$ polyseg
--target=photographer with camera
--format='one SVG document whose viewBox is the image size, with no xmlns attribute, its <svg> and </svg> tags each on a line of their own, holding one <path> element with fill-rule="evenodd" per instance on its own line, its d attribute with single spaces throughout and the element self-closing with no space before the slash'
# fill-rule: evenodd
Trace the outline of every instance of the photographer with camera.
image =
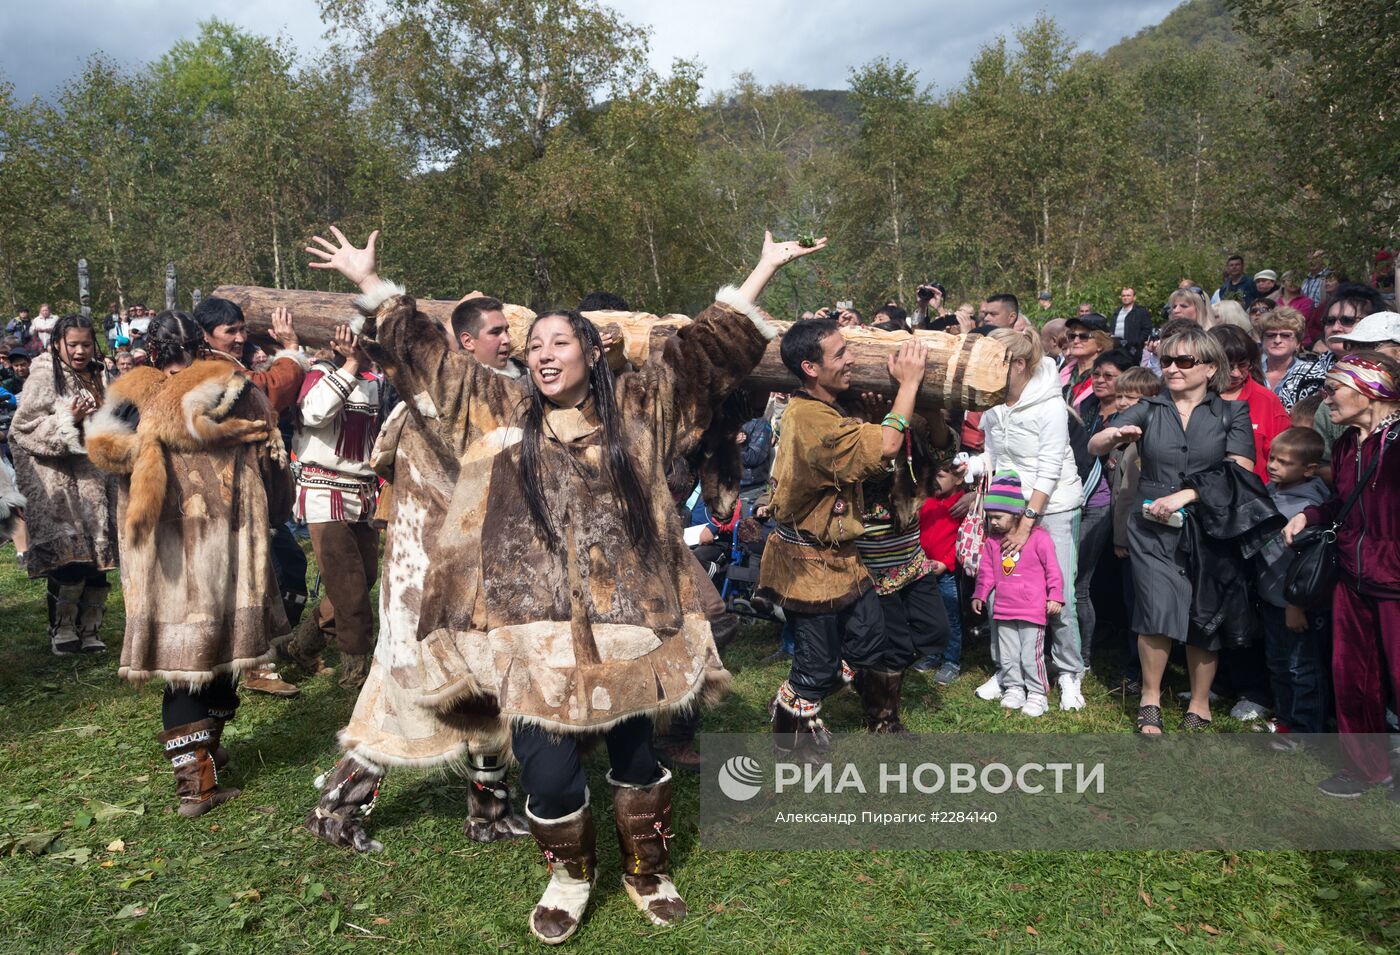
<svg viewBox="0 0 1400 955">
<path fill-rule="evenodd" d="M 946 290 L 941 283 L 930 280 L 919 286 L 916 293 L 917 305 L 913 312 L 909 314 L 907 321 L 909 330 L 920 329 L 927 329 L 942 316 Z"/>
</svg>

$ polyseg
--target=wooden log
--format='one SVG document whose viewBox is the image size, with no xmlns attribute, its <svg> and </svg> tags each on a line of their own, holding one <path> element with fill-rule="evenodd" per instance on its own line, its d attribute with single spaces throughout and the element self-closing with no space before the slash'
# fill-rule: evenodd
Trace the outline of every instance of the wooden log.
<svg viewBox="0 0 1400 955">
<path fill-rule="evenodd" d="M 1007 363 L 1004 346 L 984 336 L 957 336 L 939 332 L 920 331 L 915 334 L 929 344 L 928 368 L 918 400 L 919 407 L 939 406 L 979 412 L 1001 402 L 1005 393 Z M 353 294 L 278 289 L 244 286 L 221 286 L 212 294 L 236 302 L 243 310 L 251 334 L 267 336 L 274 307 L 288 307 L 302 344 L 310 348 L 324 347 L 331 340 L 335 328 L 355 315 Z M 897 387 L 888 374 L 887 359 L 911 333 L 864 329 L 842 329 L 854 358 L 852 388 L 892 396 Z M 691 320 L 683 315 L 654 316 L 646 313 L 592 312 L 585 316 L 603 328 L 611 326 L 620 332 L 627 358 L 639 366 L 655 348 Z M 782 363 L 778 338 L 773 341 L 746 384 L 749 389 L 788 392 L 799 384 Z M 536 315 L 526 307 L 507 304 L 505 309 L 517 355 L 524 353 L 526 331 Z M 424 314 L 447 327 L 456 301 L 418 299 L 418 307 Z M 784 331 L 791 323 L 776 322 Z"/>
</svg>

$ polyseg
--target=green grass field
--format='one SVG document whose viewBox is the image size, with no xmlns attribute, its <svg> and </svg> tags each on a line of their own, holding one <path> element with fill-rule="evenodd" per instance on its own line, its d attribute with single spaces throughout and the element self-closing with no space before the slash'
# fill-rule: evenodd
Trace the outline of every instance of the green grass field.
<svg viewBox="0 0 1400 955">
<path fill-rule="evenodd" d="M 133 691 L 114 676 L 122 621 L 116 596 L 104 635 L 114 650 L 100 657 L 60 658 L 48 654 L 41 583 L 25 579 L 7 546 L 0 555 L 0 949 L 10 952 L 467 952 L 542 949 L 529 937 L 525 920 L 546 879 L 532 841 L 478 847 L 461 835 L 466 787 L 455 777 L 396 770 L 387 779 L 370 825 L 386 852 L 360 857 L 313 841 L 299 826 L 315 797 L 310 781 L 337 757 L 334 737 L 354 702 L 326 676 L 310 682 L 293 702 L 249 695 L 225 739 L 236 761 L 226 777 L 244 789 L 242 797 L 195 821 L 174 815 L 171 771 L 157 749 L 160 687 Z M 692 908 L 691 919 L 668 931 L 645 925 L 620 888 L 602 767 L 595 756 L 590 770 L 598 815 L 601 877 L 588 918 L 567 949 L 578 952 L 1001 952 L 1391 952 L 1400 944 L 1400 857 L 1393 853 L 984 852 L 758 853 L 705 851 L 696 841 L 697 790 L 693 777 L 679 781 L 675 827 L 676 882 Z M 917 674 L 905 686 L 906 720 L 916 731 L 1130 731 L 1125 703 L 1096 680 L 1085 680 L 1088 709 L 1031 722 L 972 696 L 986 664 L 974 654 L 959 684 L 939 691 Z M 784 668 L 759 664 L 776 642 L 771 626 L 748 626 L 729 654 L 736 691 L 705 725 L 706 729 L 752 731 Z M 829 724 L 840 730 L 856 725 L 855 701 L 847 694 L 828 708 Z"/>
</svg>

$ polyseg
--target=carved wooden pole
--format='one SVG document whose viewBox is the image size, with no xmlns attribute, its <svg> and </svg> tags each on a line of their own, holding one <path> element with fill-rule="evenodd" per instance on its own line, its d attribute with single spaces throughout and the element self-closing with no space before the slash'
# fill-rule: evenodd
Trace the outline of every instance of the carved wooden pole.
<svg viewBox="0 0 1400 955">
<path fill-rule="evenodd" d="M 90 285 L 88 264 L 86 258 L 80 258 L 77 263 L 80 310 L 85 317 L 91 317 L 91 306 Z"/>
<path fill-rule="evenodd" d="M 176 268 L 173 262 L 167 264 L 165 271 L 164 291 L 165 295 L 165 310 L 174 310 L 177 305 L 177 287 Z"/>
</svg>

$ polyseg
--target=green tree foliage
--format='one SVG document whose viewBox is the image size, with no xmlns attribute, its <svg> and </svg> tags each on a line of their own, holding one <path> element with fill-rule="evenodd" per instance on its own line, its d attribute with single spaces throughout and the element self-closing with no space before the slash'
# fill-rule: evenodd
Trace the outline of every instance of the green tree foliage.
<svg viewBox="0 0 1400 955">
<path fill-rule="evenodd" d="M 1243 26 L 1262 46 L 1261 64 L 1274 65 L 1291 80 L 1268 90 L 1268 104 L 1281 135 L 1291 144 L 1292 154 L 1285 170 L 1301 197 L 1306 214 L 1322 223 L 1336 246 L 1393 243 L 1400 238 L 1400 107 L 1395 96 L 1400 87 L 1400 5 L 1379 0 L 1227 0 Z"/>
<path fill-rule="evenodd" d="M 766 227 L 787 238 L 809 230 L 833 238 L 829 252 L 785 271 L 764 304 L 783 317 L 849 298 L 866 312 L 890 298 L 910 304 L 918 282 L 943 280 L 954 304 L 995 291 L 1052 289 L 1061 303 L 1087 300 L 1107 310 L 1124 282 L 1157 301 L 1184 275 L 1213 286 L 1227 250 L 1246 253 L 1251 267 L 1297 268 L 1308 248 L 1324 244 L 1354 274 L 1395 229 L 1397 131 L 1392 113 L 1400 13 L 1360 0 L 1194 0 L 1102 56 L 1082 51 L 1044 15 L 977 51 L 963 83 L 936 96 L 907 64 L 880 59 L 853 70 L 845 91 L 760 85 L 748 74 L 702 102 L 703 65 L 680 61 L 663 73 L 647 66 L 648 33 L 595 0 L 323 0 L 323 13 L 337 43 L 314 60 L 289 45 L 212 19 L 148 67 L 133 70 L 96 56 L 49 102 L 20 103 L 0 84 L 0 299 L 74 308 L 76 258 L 89 259 L 95 306 L 135 300 L 158 306 L 165 263 L 177 264 L 184 306 L 192 289 L 232 283 L 338 288 L 329 273 L 308 271 L 301 249 L 309 235 L 333 222 L 355 236 L 382 228 L 385 267 L 421 294 L 454 298 L 475 287 L 539 308 L 573 304 L 587 291 L 606 288 L 653 312 L 696 310 L 719 284 L 741 277 Z"/>
</svg>

